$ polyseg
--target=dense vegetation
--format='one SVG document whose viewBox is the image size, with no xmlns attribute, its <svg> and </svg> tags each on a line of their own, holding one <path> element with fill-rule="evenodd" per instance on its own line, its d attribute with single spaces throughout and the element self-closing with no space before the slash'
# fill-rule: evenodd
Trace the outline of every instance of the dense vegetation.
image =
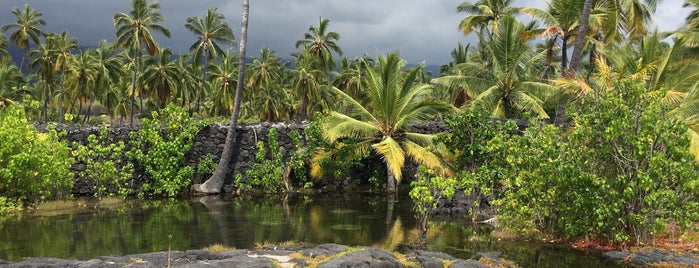
<svg viewBox="0 0 699 268">
<path fill-rule="evenodd" d="M 289 163 L 282 163 L 273 131 L 265 144 L 258 144 L 257 164 L 246 175 L 250 178 L 244 186 L 283 192 L 283 165 L 291 166 L 298 182 L 311 187 L 309 176 L 342 179 L 366 157 L 379 157 L 384 161 L 383 174 L 375 173 L 371 181 L 377 185 L 381 176 L 388 192 L 395 192 L 405 163 L 412 161 L 423 164 L 412 193 L 424 222 L 436 195 L 450 196 L 449 184 L 493 200 L 502 227 L 525 233 L 543 233 L 567 238 L 592 237 L 618 242 L 644 242 L 671 224 L 689 228 L 699 220 L 699 68 L 699 3 L 695 0 L 685 2 L 693 9 L 683 28 L 663 34 L 648 28 L 656 1 L 635 1 L 551 0 L 546 9 L 512 7 L 509 0 L 482 0 L 462 3 L 455 9 L 466 16 L 458 25 L 464 33 L 478 36 L 478 44 L 458 45 L 452 52 L 453 61 L 442 66 L 436 79 L 419 65 L 410 69 L 396 52 L 374 58 L 341 58 L 340 33 L 330 31 L 330 20 L 321 18 L 295 44 L 294 62 L 285 62 L 273 51 L 265 47 L 245 65 L 244 81 L 238 81 L 238 55 L 229 47 L 235 43 L 234 33 L 214 7 L 202 17 L 188 17 L 185 27 L 194 34 L 190 54 L 177 56 L 156 42 L 157 35 L 169 36 L 157 1 L 132 0 L 132 11 L 114 15 L 115 39 L 81 51 L 77 40 L 68 33 L 45 33 L 42 13 L 26 5 L 11 11 L 18 21 L 3 26 L 0 38 L 0 141 L 0 207 L 15 207 L 67 195 L 72 185 L 72 156 L 88 164 L 85 174 L 96 180 L 97 196 L 133 194 L 123 188 L 132 169 L 127 163 L 116 163 L 113 154 L 123 154 L 145 168 L 152 181 L 139 187 L 139 196 L 177 196 L 200 171 L 183 165 L 184 155 L 198 129 L 196 119 L 227 116 L 234 112 L 234 84 L 243 84 L 241 119 L 247 121 L 296 121 L 318 114 L 306 130 L 307 145 L 300 142 Z M 26 121 L 124 123 L 128 115 L 130 124 L 141 122 L 141 130 L 132 134 L 131 149 L 92 137 L 86 147 L 63 145 L 54 129 L 40 134 Z M 440 136 L 410 132 L 408 125 L 443 118 L 453 132 Z M 497 123 L 490 119 L 530 118 L 532 126 L 522 132 L 511 123 Z M 24 59 L 17 65 L 6 51 L 10 43 L 24 50 Z M 544 124 L 542 119 L 553 118 L 557 126 Z M 211 173 L 212 162 L 201 167 Z M 90 118 L 95 111 L 106 117 Z M 519 19 L 530 14 L 528 23 Z"/>
</svg>

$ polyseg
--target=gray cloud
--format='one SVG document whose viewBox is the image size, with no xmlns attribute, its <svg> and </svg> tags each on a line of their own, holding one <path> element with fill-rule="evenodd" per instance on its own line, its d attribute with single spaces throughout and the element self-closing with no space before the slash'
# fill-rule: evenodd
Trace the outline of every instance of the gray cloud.
<svg viewBox="0 0 699 268">
<path fill-rule="evenodd" d="M 412 63 L 425 61 L 429 64 L 440 64 L 448 62 L 451 49 L 459 42 L 468 43 L 476 40 L 472 37 L 464 37 L 456 28 L 463 15 L 455 12 L 456 6 L 463 1 L 429 0 L 353 0 L 257 0 L 251 2 L 248 55 L 255 56 L 262 46 L 268 46 L 284 58 L 290 58 L 290 54 L 295 51 L 294 44 L 307 31 L 309 26 L 317 24 L 319 17 L 330 19 L 330 31 L 338 32 L 342 38 L 338 42 L 347 57 L 358 57 L 366 54 L 373 57 L 391 51 L 399 50 L 404 58 Z M 64 0 L 31 0 L 27 1 L 11 0 L 0 0 L 0 25 L 13 21 L 12 8 L 21 7 L 26 3 L 42 12 L 47 23 L 45 30 L 58 33 L 67 30 L 80 41 L 82 46 L 93 46 L 101 39 L 114 40 L 113 16 L 116 12 L 130 12 L 130 1 Z M 205 0 L 190 1 L 160 0 L 161 10 L 166 19 L 165 26 L 171 30 L 172 38 L 156 37 L 162 47 L 170 47 L 178 53 L 186 53 L 195 37 L 183 27 L 187 17 L 204 15 L 208 7 L 213 6 L 226 16 L 237 37 L 240 31 L 241 1 Z M 682 26 L 688 10 L 681 8 L 683 0 L 666 0 L 659 7 L 655 17 L 656 23 L 661 31 L 672 30 Z M 544 8 L 546 2 L 542 0 L 530 1 L 520 0 L 514 2 L 514 6 L 532 6 Z"/>
</svg>

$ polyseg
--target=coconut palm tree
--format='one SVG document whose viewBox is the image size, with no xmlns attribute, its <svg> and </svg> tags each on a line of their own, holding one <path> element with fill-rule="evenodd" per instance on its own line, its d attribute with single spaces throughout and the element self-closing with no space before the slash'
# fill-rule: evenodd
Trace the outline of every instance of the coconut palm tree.
<svg viewBox="0 0 699 268">
<path fill-rule="evenodd" d="M 512 0 L 479 0 L 474 3 L 468 2 L 464 2 L 457 6 L 457 13 L 466 13 L 468 16 L 460 21 L 458 28 L 466 35 L 472 32 L 475 27 L 483 34 L 487 32 L 495 32 L 499 28 L 498 25 L 500 19 L 505 16 L 512 16 L 516 15 L 520 12 L 521 8 L 517 7 L 511 7 Z"/>
<path fill-rule="evenodd" d="M 340 64 L 340 71 L 335 77 L 334 86 L 342 90 L 363 105 L 367 105 L 369 100 L 368 96 L 364 90 L 363 81 L 366 75 L 367 69 L 373 66 L 373 59 L 367 57 L 350 59 L 344 57 Z"/>
<path fill-rule="evenodd" d="M 44 86 L 43 99 L 43 106 L 41 116 L 44 120 L 48 120 L 48 103 L 51 97 L 49 96 L 52 94 L 51 89 L 54 83 L 54 79 L 55 73 L 54 69 L 55 51 L 52 46 L 52 42 L 48 42 L 45 44 L 40 44 L 37 49 L 31 51 L 29 56 L 33 60 L 29 63 L 28 68 L 35 71 L 42 81 Z"/>
<path fill-rule="evenodd" d="M 699 0 L 686 0 L 683 7 L 690 7 L 694 9 L 690 13 L 685 20 L 686 24 L 684 28 L 678 30 L 673 33 L 676 37 L 685 39 L 685 45 L 694 48 L 699 47 Z"/>
<path fill-rule="evenodd" d="M 335 52 L 338 56 L 342 56 L 342 51 L 337 42 L 340 38 L 340 35 L 336 32 L 328 32 L 328 27 L 330 22 L 329 19 L 324 19 L 320 17 L 318 26 L 311 25 L 307 33 L 305 33 L 304 38 L 295 42 L 295 47 L 297 48 L 301 47 L 310 54 L 317 64 L 318 68 L 326 72 L 334 68 L 335 64 L 334 58 L 331 52 Z"/>
<path fill-rule="evenodd" d="M 166 105 L 166 103 L 180 85 L 182 75 L 176 61 L 171 60 L 172 53 L 170 49 L 164 49 L 159 56 L 147 58 L 142 77 L 144 87 L 148 89 L 149 93 L 148 96 L 156 105 L 156 110 L 158 110 Z"/>
<path fill-rule="evenodd" d="M 9 53 L 7 49 L 8 48 L 6 39 L 2 33 L 0 33 L 0 64 L 4 63 L 5 62 L 10 62 L 11 60 Z"/>
<path fill-rule="evenodd" d="M 226 176 L 233 152 L 234 144 L 236 137 L 236 132 L 244 84 L 245 68 L 245 61 L 247 37 L 249 10 L 249 0 L 243 0 L 243 5 L 241 31 L 239 49 L 239 63 L 236 93 L 234 103 L 234 107 L 223 151 L 216 169 L 211 177 L 197 188 L 194 189 L 204 193 L 219 193 L 223 187 L 224 177 Z"/>
<path fill-rule="evenodd" d="M 301 117 L 301 121 L 305 120 L 307 112 L 307 106 L 310 98 L 309 94 L 316 98 L 320 89 L 321 85 L 318 79 L 324 75 L 324 72 L 314 66 L 313 61 L 310 54 L 306 53 L 302 53 L 296 56 L 295 67 L 292 72 L 293 76 L 293 81 L 292 88 L 294 92 L 301 104 L 299 109 L 299 113 Z"/>
<path fill-rule="evenodd" d="M 94 49 L 89 49 L 72 58 L 68 68 L 68 75 L 66 83 L 72 94 L 73 99 L 72 103 L 78 102 L 79 104 L 77 112 L 78 116 L 75 120 L 80 121 L 79 116 L 82 111 L 83 104 L 89 104 L 88 109 L 82 121 L 87 122 L 91 111 L 91 105 L 97 96 L 94 93 L 95 83 L 100 71 L 100 65 L 96 53 Z"/>
<path fill-rule="evenodd" d="M 125 60 L 121 54 L 114 54 L 113 45 L 105 40 L 101 40 L 98 44 L 98 47 L 94 51 L 95 60 L 99 66 L 95 79 L 93 94 L 100 103 L 112 114 L 114 107 L 116 107 L 117 101 L 113 94 L 109 94 L 113 85 L 115 85 L 124 73 L 122 67 Z"/>
<path fill-rule="evenodd" d="M 509 118 L 519 116 L 525 112 L 531 112 L 543 118 L 549 117 L 542 105 L 546 99 L 557 92 L 556 87 L 537 81 L 536 75 L 531 72 L 530 67 L 545 56 L 544 52 L 537 53 L 523 40 L 522 36 L 527 36 L 528 29 L 515 18 L 509 15 L 501 19 L 498 30 L 487 38 L 478 33 L 481 44 L 481 53 L 476 54 L 486 56 L 478 61 L 468 62 L 464 68 L 472 71 L 469 73 L 445 76 L 433 79 L 434 83 L 450 88 L 465 88 L 469 99 L 466 105 L 470 107 L 480 102 L 495 118 Z"/>
<path fill-rule="evenodd" d="M 445 170 L 440 160 L 430 149 L 434 135 L 428 134 L 420 134 L 407 131 L 407 126 L 432 118 L 438 114 L 452 111 L 453 107 L 447 104 L 429 100 L 432 89 L 430 84 L 419 84 L 414 82 L 422 68 L 416 68 L 403 75 L 402 69 L 406 64 L 397 53 L 390 53 L 385 56 L 378 57 L 378 68 L 369 68 L 364 83 L 370 99 L 369 105 L 364 106 L 343 91 L 334 87 L 334 92 L 351 106 L 350 113 L 346 114 L 331 112 L 327 117 L 323 127 L 323 135 L 329 142 L 340 142 L 345 138 L 353 138 L 359 140 L 358 146 L 359 150 L 365 152 L 372 149 L 383 158 L 387 168 L 387 192 L 396 193 L 396 182 L 400 182 L 406 155 L 416 162 L 424 164 L 431 168 Z M 322 175 L 322 170 L 317 161 L 312 162 L 312 175 L 317 177 Z M 313 158 L 317 160 L 332 152 L 320 152 Z"/>
<path fill-rule="evenodd" d="M 131 99 L 131 105 L 130 124 L 133 124 L 134 106 L 134 99 L 137 82 L 137 73 L 141 59 L 142 52 L 144 47 L 151 56 L 159 54 L 159 47 L 151 31 L 160 33 L 169 38 L 170 36 L 170 31 L 159 23 L 165 20 L 159 10 L 160 6 L 157 2 L 147 2 L 147 0 L 132 0 L 132 9 L 129 14 L 123 13 L 116 13 L 113 20 L 116 31 L 116 38 L 114 42 L 115 46 L 125 49 L 131 50 L 135 57 L 133 68 L 133 73 Z"/>
<path fill-rule="evenodd" d="M 67 31 L 63 31 L 60 35 L 50 35 L 50 38 L 47 38 L 47 42 L 53 42 L 52 46 L 55 50 L 55 60 L 54 71 L 60 73 L 59 90 L 58 96 L 59 120 L 62 124 L 64 116 L 63 101 L 65 98 L 65 89 L 64 83 L 66 67 L 72 59 L 72 51 L 79 49 L 78 40 L 70 36 Z"/>
<path fill-rule="evenodd" d="M 281 79 L 281 74 L 283 66 L 281 60 L 277 55 L 275 51 L 270 50 L 270 48 L 265 46 L 266 47 L 262 47 L 257 58 L 253 58 L 251 63 L 249 64 L 248 69 L 249 73 L 246 85 L 250 90 L 246 96 L 244 96 L 246 100 L 254 99 L 256 92 L 269 85 Z"/>
<path fill-rule="evenodd" d="M 47 34 L 39 27 L 47 24 L 42 18 L 42 13 L 36 10 L 31 8 L 27 2 L 22 10 L 15 8 L 12 10 L 12 14 L 16 17 L 16 22 L 3 25 L 2 30 L 3 32 L 7 32 L 11 30 L 15 30 L 10 35 L 11 42 L 24 51 L 24 56 L 20 65 L 20 71 L 22 69 L 29 53 L 29 44 L 30 40 L 36 45 L 40 45 L 40 39 Z"/>
<path fill-rule="evenodd" d="M 211 91 L 207 96 L 209 96 L 209 100 L 212 104 L 209 114 L 213 116 L 218 115 L 230 114 L 233 110 L 234 106 L 234 99 L 235 93 L 233 90 L 233 85 L 237 83 L 237 64 L 238 60 L 237 55 L 230 50 L 228 50 L 222 55 L 220 64 L 210 64 L 212 87 L 210 87 Z"/>
<path fill-rule="evenodd" d="M 22 87 L 27 85 L 24 77 L 17 67 L 17 66 L 8 61 L 6 62 L 0 62 L 0 81 L 4 81 L 0 85 L 0 107 L 16 103 L 16 102 L 21 101 L 23 97 L 29 93 L 29 92 Z"/>
<path fill-rule="evenodd" d="M 233 30 L 228 25 L 223 14 L 216 12 L 217 8 L 210 7 L 203 19 L 198 17 L 189 17 L 184 27 L 197 36 L 198 40 L 189 48 L 193 55 L 193 64 L 201 66 L 202 69 L 208 65 L 208 61 L 223 53 L 219 43 L 223 44 L 234 45 L 235 41 Z M 199 109 L 200 101 L 206 79 L 206 70 L 202 70 L 202 77 L 194 111 L 198 113 Z"/>
</svg>

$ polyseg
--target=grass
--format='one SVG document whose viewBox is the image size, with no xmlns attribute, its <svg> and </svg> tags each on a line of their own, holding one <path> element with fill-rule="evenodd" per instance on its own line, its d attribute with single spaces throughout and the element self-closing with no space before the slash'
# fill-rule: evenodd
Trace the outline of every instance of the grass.
<svg viewBox="0 0 699 268">
<path fill-rule="evenodd" d="M 216 243 L 204 248 L 204 250 L 207 250 L 215 253 L 219 253 L 231 251 L 236 250 L 236 248 L 234 247 L 229 247 L 219 243 Z"/>
</svg>

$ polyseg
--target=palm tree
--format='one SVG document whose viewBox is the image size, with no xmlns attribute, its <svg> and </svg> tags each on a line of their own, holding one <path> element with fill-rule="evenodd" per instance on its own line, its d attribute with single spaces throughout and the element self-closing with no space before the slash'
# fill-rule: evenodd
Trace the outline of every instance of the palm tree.
<svg viewBox="0 0 699 268">
<path fill-rule="evenodd" d="M 335 67 L 335 62 L 331 52 L 336 52 L 339 56 L 342 56 L 342 51 L 336 42 L 340 40 L 340 35 L 336 32 L 327 32 L 330 20 L 319 17 L 319 24 L 316 26 L 310 25 L 308 32 L 304 34 L 304 39 L 298 40 L 295 44 L 295 48 L 303 47 L 305 52 L 306 51 L 311 54 L 320 70 L 328 71 Z"/>
<path fill-rule="evenodd" d="M 133 67 L 133 73 L 131 99 L 131 105 L 130 124 L 133 124 L 134 106 L 134 99 L 137 82 L 137 73 L 141 59 L 142 52 L 144 45 L 149 55 L 157 55 L 159 52 L 159 47 L 151 32 L 152 31 L 158 32 L 169 38 L 170 36 L 170 31 L 158 23 L 165 20 L 159 11 L 160 5 L 156 2 L 147 2 L 147 0 L 132 0 L 132 10 L 129 14 L 123 13 L 116 13 L 113 20 L 116 31 L 116 39 L 114 42 L 115 46 L 130 50 L 135 55 L 135 59 Z"/>
<path fill-rule="evenodd" d="M 266 47 L 262 47 L 257 58 L 253 58 L 252 62 L 248 65 L 249 74 L 246 86 L 251 89 L 249 99 L 254 98 L 254 94 L 258 91 L 270 84 L 281 79 L 281 71 L 283 66 L 281 60 L 277 55 L 275 51 L 270 50 L 270 48 L 265 46 Z"/>
<path fill-rule="evenodd" d="M 440 66 L 440 76 L 457 76 L 466 75 L 470 71 L 465 68 L 470 66 L 467 63 L 469 59 L 469 55 L 470 43 L 464 47 L 460 42 L 457 47 L 453 49 L 451 53 L 452 59 L 448 64 Z M 435 94 L 437 99 L 449 102 L 456 107 L 462 107 L 469 98 L 465 87 L 458 88 L 451 88 L 438 85 L 435 89 Z"/>
<path fill-rule="evenodd" d="M 11 61 L 9 53 L 7 50 L 7 43 L 5 38 L 3 34 L 1 32 L 0 34 L 0 64 L 4 63 L 5 61 L 9 62 Z"/>
<path fill-rule="evenodd" d="M 52 47 L 55 49 L 56 56 L 54 68 L 54 72 L 60 72 L 59 93 L 58 92 L 59 102 L 58 104 L 59 108 L 59 120 L 62 124 L 64 117 L 63 100 L 65 99 L 64 78 L 65 78 L 66 66 L 71 59 L 72 55 L 71 50 L 75 50 L 79 49 L 77 38 L 70 37 L 67 31 L 63 31 L 60 35 L 52 35 L 46 40 L 53 43 Z"/>
<path fill-rule="evenodd" d="M 71 90 L 73 97 L 73 103 L 77 100 L 79 103 L 76 120 L 79 121 L 79 116 L 82 111 L 83 104 L 90 102 L 84 118 L 84 122 L 88 121 L 91 109 L 91 104 L 97 96 L 94 94 L 94 90 L 90 90 L 91 88 L 95 88 L 96 79 L 100 71 L 100 65 L 96 53 L 94 49 L 89 49 L 74 57 L 71 61 L 69 67 L 68 79 L 66 80 L 66 84 Z"/>
<path fill-rule="evenodd" d="M 516 15 L 520 12 L 521 8 L 515 7 L 511 7 L 512 0 L 479 0 L 474 3 L 468 2 L 464 2 L 457 6 L 457 13 L 466 13 L 468 16 L 459 22 L 459 28 L 465 35 L 471 33 L 474 28 L 478 28 L 482 34 L 489 32 L 497 32 L 499 20 L 505 16 L 512 16 Z"/>
<path fill-rule="evenodd" d="M 349 59 L 344 57 L 340 64 L 340 72 L 335 77 L 334 86 L 342 90 L 363 105 L 368 105 L 369 99 L 367 94 L 364 90 L 363 81 L 368 68 L 373 64 L 373 59 L 369 58 L 360 59 L 360 58 Z M 369 66 L 365 63 L 369 62 Z"/>
<path fill-rule="evenodd" d="M 226 176 L 230 162 L 231 162 L 236 134 L 237 125 L 244 84 L 245 68 L 245 60 L 247 37 L 249 10 L 249 0 L 243 0 L 243 4 L 241 34 L 239 48 L 239 53 L 238 72 L 237 85 L 233 111 L 225 142 L 224 148 L 217 167 L 211 177 L 197 188 L 194 189 L 205 193 L 219 193 L 223 187 L 224 177 Z"/>
<path fill-rule="evenodd" d="M 148 88 L 150 93 L 148 95 L 156 104 L 156 109 L 158 110 L 163 107 L 173 94 L 177 88 L 181 85 L 181 72 L 176 62 L 171 59 L 172 53 L 170 49 L 164 49 L 160 55 L 156 57 L 149 57 L 146 61 L 142 79 L 144 87 Z"/>
<path fill-rule="evenodd" d="M 234 105 L 234 100 L 235 92 L 232 90 L 237 78 L 238 68 L 237 64 L 238 60 L 237 55 L 228 50 L 226 53 L 222 54 L 222 56 L 220 64 L 211 64 L 210 67 L 212 84 L 215 85 L 211 87 L 211 93 L 207 95 L 212 103 L 211 108 L 212 109 L 209 114 L 213 116 L 218 115 L 229 114 L 233 111 Z"/>
<path fill-rule="evenodd" d="M 694 48 L 699 47 L 699 0 L 686 0 L 683 7 L 692 7 L 693 9 L 686 19 L 685 18 L 686 26 L 682 29 L 680 29 L 673 33 L 676 37 L 685 39 L 685 45 Z"/>
<path fill-rule="evenodd" d="M 189 17 L 184 27 L 196 35 L 198 39 L 190 48 L 193 53 L 193 63 L 202 67 L 202 69 L 208 65 L 207 61 L 224 52 L 219 45 L 219 43 L 234 45 L 235 41 L 233 30 L 228 25 L 223 14 L 216 12 L 216 8 L 210 7 L 207 11 L 207 13 L 203 19 L 198 17 Z M 202 70 L 202 78 L 196 102 L 195 112 L 199 112 L 200 101 L 206 79 L 206 70 Z"/>
<path fill-rule="evenodd" d="M 94 52 L 95 58 L 99 67 L 95 79 L 93 94 L 100 103 L 105 106 L 112 116 L 113 109 L 116 107 L 118 99 L 113 94 L 109 94 L 114 84 L 116 84 L 123 74 L 122 67 L 124 60 L 121 54 L 114 54 L 113 45 L 105 40 L 101 40 Z"/>
<path fill-rule="evenodd" d="M 31 51 L 29 55 L 32 59 L 28 66 L 29 69 L 36 70 L 36 74 L 43 81 L 44 87 L 43 102 L 43 106 L 41 115 L 44 120 L 48 120 L 48 103 L 50 99 L 51 89 L 54 83 L 54 69 L 55 51 L 51 46 L 53 42 L 48 42 L 45 44 L 40 44 L 37 49 Z"/>
<path fill-rule="evenodd" d="M 340 142 L 345 138 L 353 138 L 359 140 L 358 147 L 365 152 L 372 149 L 383 158 L 387 168 L 387 192 L 396 193 L 396 182 L 400 182 L 406 155 L 416 162 L 424 164 L 431 168 L 445 171 L 440 160 L 428 147 L 432 145 L 434 135 L 428 134 L 420 134 L 407 131 L 407 127 L 412 124 L 431 119 L 439 113 L 451 111 L 453 107 L 447 104 L 431 101 L 430 96 L 432 89 L 431 85 L 414 83 L 422 68 L 416 68 L 410 71 L 404 76 L 401 70 L 406 64 L 397 53 L 390 53 L 384 57 L 378 57 L 378 69 L 369 68 L 365 80 L 365 87 L 370 99 L 369 105 L 363 106 L 346 93 L 334 87 L 334 92 L 352 106 L 351 113 L 347 115 L 331 111 L 323 125 L 323 136 L 331 142 Z M 312 161 L 312 175 L 317 177 L 321 175 L 322 171 L 317 161 Z M 329 152 L 321 152 L 314 157 L 316 159 L 323 157 Z"/>
<path fill-rule="evenodd" d="M 24 96 L 29 92 L 22 87 L 27 85 L 24 77 L 17 67 L 17 66 L 8 61 L 9 62 L 0 62 L 0 81 L 4 81 L 0 85 L 0 107 L 11 104 L 21 101 Z"/>
<path fill-rule="evenodd" d="M 10 36 L 10 40 L 18 47 L 24 50 L 24 56 L 20 65 L 20 70 L 22 70 L 25 61 L 29 53 L 29 43 L 30 39 L 35 45 L 40 45 L 40 38 L 45 36 L 47 34 L 39 27 L 47 24 L 42 18 L 42 13 L 36 10 L 31 8 L 27 2 L 22 10 L 15 8 L 12 11 L 16 18 L 16 22 L 3 25 L 2 30 L 4 32 L 15 30 Z"/>
<path fill-rule="evenodd" d="M 505 118 L 519 116 L 524 112 L 532 112 L 542 118 L 549 118 L 543 107 L 543 102 L 550 96 L 558 91 L 554 86 L 539 82 L 529 68 L 542 59 L 545 53 L 535 53 L 529 45 L 522 38 L 528 29 L 513 17 L 508 16 L 501 19 L 498 30 L 486 39 L 480 33 L 478 34 L 482 44 L 480 55 L 484 55 L 480 62 L 468 62 L 464 69 L 472 71 L 469 73 L 445 76 L 433 79 L 434 83 L 450 88 L 465 88 L 469 99 L 466 105 L 471 106 L 477 103 L 482 103 L 494 118 Z"/>
<path fill-rule="evenodd" d="M 314 98 L 317 97 L 320 90 L 321 85 L 318 79 L 324 75 L 323 71 L 313 66 L 314 65 L 309 53 L 303 53 L 298 55 L 295 64 L 295 68 L 292 72 L 293 76 L 293 82 L 292 87 L 296 96 L 298 96 L 301 104 L 299 109 L 299 113 L 301 116 L 301 121 L 304 121 L 307 113 L 307 105 L 310 99 L 309 94 L 311 94 Z"/>
</svg>

